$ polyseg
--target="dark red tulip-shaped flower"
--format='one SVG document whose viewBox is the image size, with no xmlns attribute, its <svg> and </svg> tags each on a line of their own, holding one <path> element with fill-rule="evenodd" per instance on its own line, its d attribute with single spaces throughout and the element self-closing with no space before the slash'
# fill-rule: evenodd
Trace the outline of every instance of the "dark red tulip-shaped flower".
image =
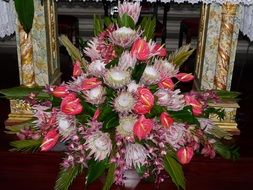
<svg viewBox="0 0 253 190">
<path fill-rule="evenodd" d="M 162 112 L 161 116 L 160 114 L 160 119 L 162 126 L 167 127 L 165 128 L 170 128 L 173 123 L 174 123 L 174 119 L 170 117 L 168 113 L 164 112 Z"/>
<path fill-rule="evenodd" d="M 133 45 L 131 50 L 131 54 L 137 58 L 138 60 L 143 61 L 147 60 L 149 56 L 150 52 L 148 44 L 145 40 L 141 39 L 139 39 L 135 41 Z"/>
<path fill-rule="evenodd" d="M 193 148 L 191 147 L 182 147 L 177 151 L 177 155 L 178 161 L 182 164 L 186 164 L 190 162 L 193 156 L 194 152 Z"/>
<path fill-rule="evenodd" d="M 153 49 L 152 52 L 152 53 L 161 57 L 166 57 L 167 53 L 167 52 L 166 48 L 165 48 L 159 44 L 156 44 Z"/>
<path fill-rule="evenodd" d="M 63 86 L 58 86 L 53 89 L 52 91 L 52 95 L 58 98 L 63 98 L 69 94 L 69 92 L 66 86 L 62 85 Z"/>
<path fill-rule="evenodd" d="M 154 125 L 154 124 L 153 120 L 149 119 L 146 119 L 144 115 L 140 115 L 142 116 L 135 122 L 133 129 L 134 135 L 138 137 L 139 140 L 141 140 L 146 137 L 150 134 L 152 129 Z"/>
<path fill-rule="evenodd" d="M 171 78 L 167 77 L 165 78 L 158 83 L 159 88 L 165 89 L 174 90 L 174 85 L 175 87 L 174 83 Z"/>
<path fill-rule="evenodd" d="M 63 99 L 60 106 L 62 112 L 69 115 L 76 115 L 82 112 L 83 108 L 81 104 L 80 103 L 80 99 L 76 97 L 77 96 L 73 93 L 72 93 L 68 95 L 64 98 Z"/>
<path fill-rule="evenodd" d="M 57 129 L 52 129 L 54 130 L 49 131 L 44 138 L 42 143 L 40 147 L 41 147 L 41 151 L 47 151 L 53 148 L 57 142 L 59 138 L 59 135 L 57 131 L 55 130 Z"/>
</svg>

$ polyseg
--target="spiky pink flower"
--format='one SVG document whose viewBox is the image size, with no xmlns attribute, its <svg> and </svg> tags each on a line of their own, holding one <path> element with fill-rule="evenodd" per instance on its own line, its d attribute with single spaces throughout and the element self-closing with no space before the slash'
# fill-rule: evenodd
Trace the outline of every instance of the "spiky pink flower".
<svg viewBox="0 0 253 190">
<path fill-rule="evenodd" d="M 77 77 L 81 75 L 83 72 L 81 68 L 81 62 L 77 60 L 74 64 L 73 69 L 73 75 L 72 73 L 73 77 Z"/>
<path fill-rule="evenodd" d="M 114 108 L 115 110 L 120 113 L 127 113 L 131 112 L 133 107 L 135 103 L 135 100 L 132 94 L 128 92 L 120 92 L 116 98 L 114 100 L 114 104 L 113 102 Z"/>
<path fill-rule="evenodd" d="M 151 65 L 147 65 L 144 71 L 140 80 L 141 83 L 147 85 L 157 84 L 159 82 L 160 78 L 161 77 L 159 72 L 158 71 L 155 67 Z"/>
<path fill-rule="evenodd" d="M 104 160 L 106 157 L 110 155 L 112 149 L 112 145 L 111 141 L 110 136 L 108 133 L 104 133 L 100 131 L 97 131 L 87 136 L 86 140 L 85 145 L 87 148 L 87 150 L 90 150 L 89 156 L 94 155 L 94 159 L 100 161 Z"/>
<path fill-rule="evenodd" d="M 94 38 L 93 39 L 88 41 L 87 46 L 84 50 L 85 51 L 83 51 L 86 56 L 90 57 L 91 61 L 99 60 L 103 60 L 102 59 L 100 52 L 97 48 L 99 44 L 98 38 L 96 37 Z"/>
<path fill-rule="evenodd" d="M 133 130 L 135 136 L 137 136 L 139 140 L 141 140 L 146 137 L 150 134 L 152 129 L 154 125 L 154 124 L 153 120 L 149 119 L 146 119 L 144 115 L 140 115 L 142 116 L 135 122 Z"/>
<path fill-rule="evenodd" d="M 119 59 L 118 66 L 121 70 L 127 70 L 129 68 L 134 68 L 137 61 L 136 58 L 131 55 L 129 51 L 124 51 Z"/>
<path fill-rule="evenodd" d="M 82 90 L 89 90 L 95 88 L 103 83 L 98 79 L 99 78 L 93 77 L 91 78 L 87 78 L 83 80 L 82 85 Z"/>
<path fill-rule="evenodd" d="M 99 60 L 97 60 L 93 61 L 90 65 L 89 63 L 88 70 L 90 74 L 96 76 L 94 77 L 99 77 L 103 76 L 104 73 L 106 69 L 105 68 L 105 63 L 103 61 Z"/>
<path fill-rule="evenodd" d="M 138 88 L 141 86 L 138 84 L 137 85 L 135 81 L 131 81 L 127 86 L 127 91 L 132 93 L 136 93 Z"/>
<path fill-rule="evenodd" d="M 83 92 L 85 96 L 85 100 L 90 103 L 93 104 L 97 105 L 103 103 L 105 99 L 105 95 L 106 93 L 105 88 L 101 85 L 98 86 L 89 90 L 83 91 Z"/>
<path fill-rule="evenodd" d="M 170 77 L 166 77 L 161 80 L 160 81 L 158 84 L 158 87 L 162 89 L 165 89 L 174 90 L 174 85 L 175 87 L 174 83 Z"/>
<path fill-rule="evenodd" d="M 162 75 L 163 73 L 163 76 L 166 76 L 171 78 L 177 76 L 175 75 L 179 72 L 179 68 L 175 65 L 169 62 L 168 60 L 164 59 L 156 59 L 154 65 L 157 70 L 158 68 L 158 72 L 159 70 Z"/>
<path fill-rule="evenodd" d="M 148 152 L 143 145 L 135 143 L 136 144 L 129 144 L 126 146 L 126 150 L 125 157 L 127 167 L 131 168 L 134 167 L 139 167 L 145 165 L 148 156 Z"/>
<path fill-rule="evenodd" d="M 133 43 L 139 36 L 139 32 L 126 27 L 121 27 L 112 32 L 109 36 L 110 41 L 114 44 L 118 46 L 120 46 L 124 48 L 130 48 Z"/>
<path fill-rule="evenodd" d="M 119 124 L 116 129 L 117 133 L 124 137 L 128 137 L 132 138 L 133 136 L 133 128 L 136 121 L 137 120 L 135 116 L 133 115 L 129 115 L 127 116 L 122 116 L 119 120 Z"/>
<path fill-rule="evenodd" d="M 214 158 L 216 154 L 214 147 L 214 143 L 217 142 L 213 139 L 211 139 L 207 141 L 204 145 L 203 149 L 201 150 L 201 154 L 202 154 L 206 157 Z"/>
<path fill-rule="evenodd" d="M 129 15 L 133 20 L 136 24 L 137 22 L 138 21 L 141 9 L 140 3 L 138 2 L 128 2 L 124 1 L 123 3 L 119 3 L 118 6 L 118 12 L 120 17 L 121 17 L 125 14 Z"/>
<path fill-rule="evenodd" d="M 76 126 L 76 118 L 74 116 L 65 114 L 60 112 L 59 112 L 57 116 L 58 126 L 59 134 L 63 136 L 63 137 L 67 139 L 74 131 Z"/>
</svg>

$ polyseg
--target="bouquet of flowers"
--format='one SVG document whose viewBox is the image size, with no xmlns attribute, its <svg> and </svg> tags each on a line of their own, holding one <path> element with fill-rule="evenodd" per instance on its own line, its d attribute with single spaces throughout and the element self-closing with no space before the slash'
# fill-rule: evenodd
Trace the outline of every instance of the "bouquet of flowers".
<svg viewBox="0 0 253 190">
<path fill-rule="evenodd" d="M 195 153 L 207 157 L 214 158 L 217 153 L 226 158 L 234 158 L 238 155 L 235 150 L 221 143 L 221 139 L 230 139 L 231 135 L 214 124 L 209 118 L 209 114 L 216 114 L 222 118 L 224 114 L 222 110 L 208 107 L 209 101 L 219 101 L 219 96 L 213 91 L 181 93 L 177 86 L 178 82 L 189 82 L 195 78 L 192 74 L 179 72 L 180 65 L 191 55 L 192 51 L 189 46 L 185 46 L 167 56 L 167 51 L 164 46 L 151 40 L 154 34 L 155 22 L 154 18 L 143 18 L 140 26 L 136 24 L 139 18 L 141 8 L 140 3 L 124 2 L 118 6 L 118 18 L 104 19 L 104 24 L 98 16 L 94 18 L 95 37 L 89 41 L 83 51 L 87 61 L 78 53 L 73 45 L 69 45 L 65 36 L 61 37 L 61 41 L 67 48 L 74 60 L 72 80 L 57 86 L 47 86 L 45 90 L 48 94 L 47 98 L 40 99 L 36 93 L 32 93 L 25 98 L 34 111 L 34 118 L 31 122 L 14 127 L 8 129 L 16 133 L 20 140 L 11 143 L 16 150 L 33 150 L 48 151 L 54 149 L 58 144 L 63 144 L 66 155 L 61 164 L 61 169 L 55 186 L 56 190 L 68 189 L 74 178 L 79 174 L 86 170 L 86 184 L 91 184 L 103 174 L 107 175 L 103 189 L 110 189 L 112 184 L 125 185 L 126 172 L 135 170 L 140 178 L 150 180 L 158 184 L 163 182 L 169 175 L 177 187 L 185 188 L 185 184 L 182 165 L 190 162 Z"/>
</svg>

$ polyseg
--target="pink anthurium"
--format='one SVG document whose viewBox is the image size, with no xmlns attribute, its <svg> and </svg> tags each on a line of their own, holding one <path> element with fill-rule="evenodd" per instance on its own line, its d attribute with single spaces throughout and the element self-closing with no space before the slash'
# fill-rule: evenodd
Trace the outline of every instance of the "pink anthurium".
<svg viewBox="0 0 253 190">
<path fill-rule="evenodd" d="M 191 147 L 181 147 L 177 152 L 176 154 L 179 162 L 182 164 L 186 164 L 190 162 L 193 156 L 194 152 L 193 148 Z"/>
<path fill-rule="evenodd" d="M 62 98 L 68 95 L 69 93 L 69 92 L 66 86 L 64 85 L 60 86 L 58 86 L 54 88 L 53 87 L 52 94 L 54 96 L 60 98 Z"/>
<path fill-rule="evenodd" d="M 153 47 L 152 53 L 161 57 L 165 57 L 167 54 L 166 48 L 165 48 L 159 44 L 155 44 L 154 49 Z"/>
<path fill-rule="evenodd" d="M 82 112 L 83 108 L 81 104 L 80 103 L 80 99 L 76 97 L 77 96 L 73 93 L 70 94 L 63 98 L 63 99 L 60 106 L 62 112 L 69 115 L 76 115 Z"/>
<path fill-rule="evenodd" d="M 131 54 L 137 58 L 138 60 L 143 61 L 147 60 L 149 56 L 150 52 L 148 44 L 145 40 L 141 39 L 137 39 L 134 43 L 131 50 Z"/>
<path fill-rule="evenodd" d="M 140 114 L 146 114 L 150 112 L 151 108 L 151 107 L 145 104 L 143 104 L 143 103 L 138 101 L 134 106 L 133 110 L 134 110 L 135 113 Z"/>
<path fill-rule="evenodd" d="M 188 82 L 194 79 L 194 76 L 192 74 L 188 73 L 178 73 L 176 76 L 177 79 L 182 82 Z"/>
<path fill-rule="evenodd" d="M 85 79 L 82 83 L 82 90 L 89 90 L 94 88 L 100 85 L 101 84 L 103 83 L 98 79 L 94 77 L 93 78 L 89 78 Z"/>
<path fill-rule="evenodd" d="M 100 114 L 101 113 L 99 108 L 97 108 L 93 116 L 92 121 L 96 121 L 98 118 Z"/>
<path fill-rule="evenodd" d="M 59 135 L 57 131 L 55 130 L 57 129 L 54 129 L 50 131 L 46 134 L 40 147 L 41 147 L 41 151 L 47 151 L 53 148 L 56 144 L 59 138 Z"/>
<path fill-rule="evenodd" d="M 139 140 L 141 140 L 146 137 L 150 134 L 152 129 L 154 125 L 154 124 L 153 120 L 149 119 L 146 119 L 144 115 L 140 115 L 142 116 L 136 121 L 134 125 L 133 130 L 134 135 L 138 137 Z"/>
<path fill-rule="evenodd" d="M 80 61 L 77 60 L 74 64 L 73 69 L 73 77 L 77 77 L 81 75 L 83 71 L 82 72 L 81 65 Z"/>
<path fill-rule="evenodd" d="M 164 112 L 162 112 L 161 116 L 160 114 L 160 119 L 162 126 L 164 126 L 166 128 L 170 128 L 173 123 L 174 123 L 174 119 L 170 117 L 168 113 Z"/>
<path fill-rule="evenodd" d="M 174 85 L 175 87 L 174 83 L 171 78 L 167 77 L 165 78 L 158 83 L 158 87 L 164 89 L 174 90 Z"/>
<path fill-rule="evenodd" d="M 139 101 L 143 104 L 148 106 L 148 107 L 152 108 L 154 104 L 154 96 L 149 89 L 143 87 L 139 87 L 137 90 L 138 101 Z"/>
<path fill-rule="evenodd" d="M 202 114 L 203 110 L 203 105 L 197 100 L 192 96 L 187 95 L 186 94 L 184 98 L 186 103 L 187 104 L 192 106 L 193 115 L 198 116 Z"/>
</svg>

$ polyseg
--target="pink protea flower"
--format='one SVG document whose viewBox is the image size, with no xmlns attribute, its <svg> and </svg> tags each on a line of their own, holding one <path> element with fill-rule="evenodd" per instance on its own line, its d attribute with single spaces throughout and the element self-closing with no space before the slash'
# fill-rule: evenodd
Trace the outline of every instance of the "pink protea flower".
<svg viewBox="0 0 253 190">
<path fill-rule="evenodd" d="M 204 147 L 201 151 L 201 155 L 202 154 L 206 157 L 208 157 L 208 155 L 211 159 L 215 157 L 216 153 L 215 154 L 214 143 L 217 142 L 213 139 L 208 140 L 205 144 Z"/>
<path fill-rule="evenodd" d="M 137 120 L 135 116 L 133 115 L 127 115 L 129 116 L 124 116 L 120 117 L 119 122 L 119 126 L 117 126 L 116 130 L 118 134 L 119 134 L 124 137 L 128 137 L 132 138 L 134 137 L 133 134 L 133 128 L 136 121 Z"/>
<path fill-rule="evenodd" d="M 134 68 L 137 61 L 135 57 L 132 56 L 129 52 L 130 51 L 124 51 L 119 59 L 118 66 L 121 70 L 127 70 L 129 68 Z"/>
<path fill-rule="evenodd" d="M 157 84 L 159 82 L 160 78 L 160 74 L 157 69 L 153 66 L 151 65 L 147 65 L 144 71 L 140 80 L 141 83 L 147 85 Z"/>
<path fill-rule="evenodd" d="M 54 129 L 50 131 L 46 134 L 40 147 L 41 147 L 41 151 L 47 151 L 53 148 L 57 142 L 59 138 L 59 135 L 57 131 L 55 130 L 57 129 Z"/>
<path fill-rule="evenodd" d="M 134 2 L 128 2 L 124 1 L 123 3 L 119 3 L 118 8 L 118 12 L 120 17 L 121 17 L 125 14 L 129 15 L 133 20 L 135 23 L 136 24 L 139 18 L 140 13 L 141 9 L 140 3 L 138 2 L 132 3 Z"/>
<path fill-rule="evenodd" d="M 65 138 L 68 138 L 75 130 L 76 124 L 76 120 L 75 116 L 69 115 L 59 112 L 57 116 L 57 118 L 59 134 Z"/>
<path fill-rule="evenodd" d="M 126 165 L 128 168 L 139 167 L 145 165 L 148 156 L 148 152 L 143 145 L 135 143 L 136 144 L 128 144 L 126 147 L 126 151 L 125 155 Z"/>
<path fill-rule="evenodd" d="M 141 39 L 137 39 L 134 43 L 131 49 L 131 54 L 138 59 L 138 60 L 143 61 L 147 60 L 149 58 L 150 50 L 148 44 L 145 40 Z"/>
<path fill-rule="evenodd" d="M 99 60 L 103 60 L 102 59 L 100 52 L 97 48 L 99 45 L 99 41 L 97 37 L 93 38 L 93 39 L 88 41 L 87 46 L 84 50 L 84 52 L 83 50 L 84 54 L 88 56 L 89 58 L 90 56 L 91 61 Z"/>
<path fill-rule="evenodd" d="M 105 95 L 106 93 L 105 88 L 101 85 L 98 86 L 89 90 L 87 90 L 83 92 L 85 96 L 86 101 L 93 104 L 97 105 L 103 103 L 105 99 Z"/>
<path fill-rule="evenodd" d="M 174 83 L 170 77 L 166 77 L 161 80 L 160 81 L 158 84 L 158 87 L 162 89 L 165 89 L 174 90 L 175 83 L 174 85 Z"/>
<path fill-rule="evenodd" d="M 132 94 L 128 92 L 120 92 L 116 98 L 114 100 L 114 104 L 113 102 L 114 108 L 115 110 L 120 113 L 127 113 L 131 112 L 133 107 L 135 103 L 135 100 Z"/>
<path fill-rule="evenodd" d="M 166 112 L 162 112 L 160 116 L 160 120 L 162 125 L 163 126 L 167 128 L 170 128 L 173 123 L 174 123 L 174 119 L 170 117 L 168 113 Z"/>
<path fill-rule="evenodd" d="M 175 75 L 179 72 L 179 68 L 175 65 L 169 62 L 168 60 L 164 59 L 165 60 L 161 59 L 156 59 L 154 65 L 156 69 L 165 76 L 167 76 L 171 78 L 177 76 Z"/>
<path fill-rule="evenodd" d="M 106 71 L 105 67 L 105 63 L 103 61 L 99 60 L 97 60 L 93 61 L 90 65 L 89 63 L 88 70 L 91 75 L 97 76 L 95 77 L 99 77 L 103 76 L 104 72 Z"/>
<path fill-rule="evenodd" d="M 113 69 L 107 70 L 104 76 L 104 80 L 106 84 L 115 89 L 123 88 L 124 87 L 129 84 L 131 79 L 131 75 L 129 71 L 120 69 L 121 68 L 115 67 Z"/>
<path fill-rule="evenodd" d="M 180 148 L 177 152 L 177 156 L 178 160 L 181 164 L 186 164 L 190 162 L 194 154 L 194 151 L 192 147 L 186 146 L 188 147 L 184 147 Z"/>
<path fill-rule="evenodd" d="M 87 150 L 90 150 L 89 156 L 94 155 L 94 159 L 100 161 L 104 160 L 106 157 L 110 155 L 112 149 L 112 145 L 111 141 L 110 136 L 108 133 L 104 133 L 101 131 L 97 131 L 87 136 L 86 140 L 85 145 L 87 148 Z"/>
<path fill-rule="evenodd" d="M 80 99 L 76 97 L 77 96 L 73 93 L 70 93 L 70 94 L 63 98 L 63 99 L 60 106 L 61 111 L 66 114 L 72 115 L 76 115 L 82 112 L 83 108 L 81 104 L 80 103 Z"/>
<path fill-rule="evenodd" d="M 77 60 L 74 64 L 73 69 L 73 75 L 72 73 L 73 77 L 77 77 L 81 75 L 83 72 L 81 68 L 81 62 Z"/>
<path fill-rule="evenodd" d="M 139 36 L 139 32 L 126 27 L 121 27 L 111 33 L 109 36 L 110 41 L 114 44 L 120 46 L 124 48 L 130 48 L 133 43 Z"/>
<path fill-rule="evenodd" d="M 62 85 L 60 86 L 54 87 L 51 92 L 53 96 L 57 97 L 58 98 L 63 98 L 69 94 L 70 93 L 66 85 Z"/>
<path fill-rule="evenodd" d="M 192 74 L 186 73 L 178 73 L 176 76 L 177 79 L 182 82 L 188 82 L 194 79 L 194 76 Z"/>
<path fill-rule="evenodd" d="M 153 120 L 149 119 L 146 119 L 144 115 L 140 115 L 142 116 L 135 122 L 133 130 L 135 136 L 137 136 L 139 140 L 141 140 L 146 137 L 150 134 L 152 129 L 154 125 L 154 124 Z"/>
<path fill-rule="evenodd" d="M 138 88 L 141 86 L 138 84 L 137 85 L 135 81 L 131 81 L 127 86 L 127 91 L 132 93 L 136 93 Z"/>
<path fill-rule="evenodd" d="M 92 77 L 94 78 L 85 78 L 87 79 L 83 80 L 82 85 L 82 90 L 89 90 L 94 88 L 102 84 L 102 83 L 98 78 Z"/>
<path fill-rule="evenodd" d="M 203 105 L 197 100 L 192 96 L 188 95 L 185 95 L 185 101 L 187 105 L 191 105 L 192 107 L 193 115 L 198 116 L 202 114 L 203 110 Z"/>
<path fill-rule="evenodd" d="M 157 104 L 162 106 L 166 106 L 168 110 L 178 111 L 179 110 L 183 109 L 183 108 L 185 105 L 184 95 L 180 95 L 180 90 L 178 89 L 174 91 L 172 91 L 164 89 L 159 89 L 156 93 L 155 91 L 155 96 L 157 96 L 158 100 L 157 99 Z"/>
</svg>

